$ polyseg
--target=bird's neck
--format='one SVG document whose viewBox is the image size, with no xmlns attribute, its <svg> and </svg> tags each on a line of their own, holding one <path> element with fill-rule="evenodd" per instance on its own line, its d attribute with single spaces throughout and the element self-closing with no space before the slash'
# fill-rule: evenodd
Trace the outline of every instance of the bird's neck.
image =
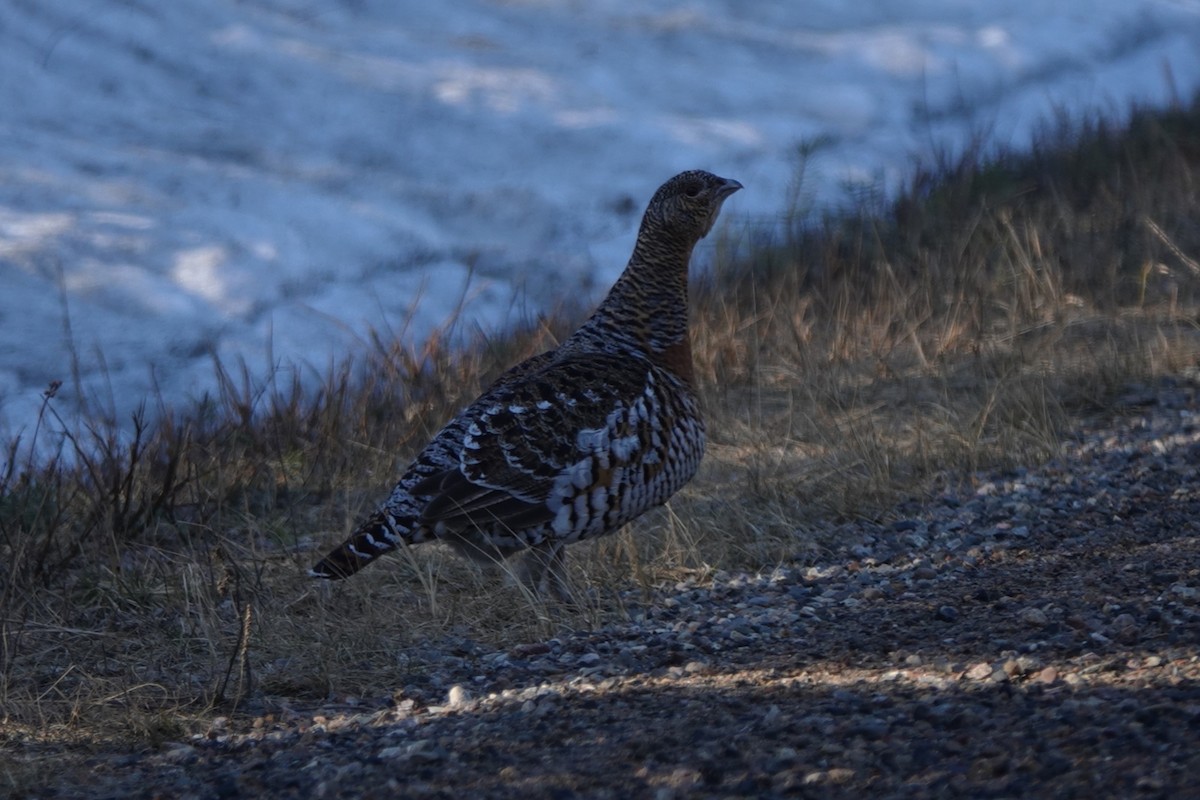
<svg viewBox="0 0 1200 800">
<path fill-rule="evenodd" d="M 691 382 L 692 362 L 688 329 L 688 267 L 695 241 L 679 241 L 648 230 L 643 226 L 628 265 L 607 296 L 592 315 L 568 342 L 570 346 L 616 352 L 638 352 Z"/>
</svg>

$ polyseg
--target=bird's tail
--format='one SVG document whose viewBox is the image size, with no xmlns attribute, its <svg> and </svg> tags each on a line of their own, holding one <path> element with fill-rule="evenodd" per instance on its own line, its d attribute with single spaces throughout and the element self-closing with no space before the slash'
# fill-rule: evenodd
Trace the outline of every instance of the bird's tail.
<svg viewBox="0 0 1200 800">
<path fill-rule="evenodd" d="M 320 562 L 310 569 L 309 573 L 312 577 L 339 580 L 349 577 L 384 554 L 394 549 L 405 541 L 394 523 L 383 510 L 378 510 L 368 518 L 340 545 L 327 554 Z"/>
</svg>

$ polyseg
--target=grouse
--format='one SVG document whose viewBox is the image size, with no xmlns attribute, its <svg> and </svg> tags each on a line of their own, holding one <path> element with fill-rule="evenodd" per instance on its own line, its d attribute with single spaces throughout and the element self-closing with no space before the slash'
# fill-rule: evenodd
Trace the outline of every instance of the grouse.
<svg viewBox="0 0 1200 800">
<path fill-rule="evenodd" d="M 567 597 L 564 546 L 612 532 L 667 500 L 695 474 L 705 449 L 705 430 L 696 395 L 688 327 L 688 266 L 695 244 L 711 231 L 724 201 L 743 185 L 698 169 L 678 174 L 659 187 L 646 208 L 628 266 L 591 317 L 558 347 L 517 364 L 439 431 L 403 474 L 387 499 L 341 544 L 310 570 L 313 577 L 342 580 L 392 549 L 436 539 L 477 560 L 497 562 L 527 550 L 520 577 L 532 591 Z"/>
</svg>

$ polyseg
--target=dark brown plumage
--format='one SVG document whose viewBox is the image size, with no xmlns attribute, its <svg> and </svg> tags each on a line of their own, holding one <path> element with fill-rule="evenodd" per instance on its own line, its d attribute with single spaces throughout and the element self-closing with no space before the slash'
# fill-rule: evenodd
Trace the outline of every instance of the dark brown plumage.
<svg viewBox="0 0 1200 800">
<path fill-rule="evenodd" d="M 594 314 L 559 347 L 512 367 L 466 409 L 447 423 L 406 470 L 385 502 L 310 572 L 318 578 L 345 578 L 399 545 L 441 539 L 471 557 L 494 561 L 528 550 L 524 579 L 534 590 L 565 594 L 564 545 L 611 532 L 665 501 L 694 475 L 704 451 L 705 431 L 694 390 L 687 307 L 688 264 L 695 244 L 711 230 L 723 203 L 742 184 L 701 171 L 679 173 L 660 187 L 648 204 L 628 266 Z"/>
</svg>

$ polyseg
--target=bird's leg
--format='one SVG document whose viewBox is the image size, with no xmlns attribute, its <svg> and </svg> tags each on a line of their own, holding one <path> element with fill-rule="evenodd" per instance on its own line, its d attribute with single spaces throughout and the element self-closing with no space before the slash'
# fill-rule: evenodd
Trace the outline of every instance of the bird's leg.
<svg viewBox="0 0 1200 800">
<path fill-rule="evenodd" d="M 573 591 L 566 571 L 565 554 L 566 545 L 562 542 L 544 541 L 532 546 L 524 558 L 521 577 L 522 583 L 534 594 L 543 598 L 552 597 L 559 602 L 570 605 L 574 603 Z"/>
<path fill-rule="evenodd" d="M 553 546 L 550 561 L 547 567 L 547 577 L 550 584 L 550 591 L 556 599 L 565 604 L 572 605 L 576 604 L 574 589 L 570 581 L 566 565 L 566 545 L 560 542 Z"/>
</svg>

